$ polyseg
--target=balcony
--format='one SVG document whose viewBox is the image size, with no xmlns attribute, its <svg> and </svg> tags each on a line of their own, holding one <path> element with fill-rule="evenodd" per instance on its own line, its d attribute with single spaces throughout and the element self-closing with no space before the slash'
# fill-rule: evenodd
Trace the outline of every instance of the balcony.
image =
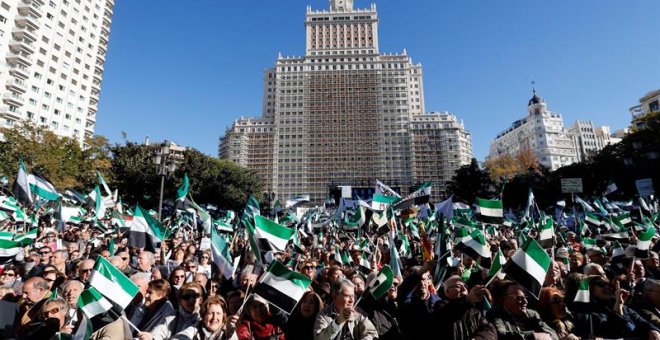
<svg viewBox="0 0 660 340">
<path fill-rule="evenodd" d="M 23 80 L 27 79 L 30 75 L 28 68 L 21 64 L 15 64 L 11 65 L 12 64 L 8 65 L 9 71 L 10 74 L 15 77 L 20 78 Z"/>
<path fill-rule="evenodd" d="M 4 103 L 16 106 L 22 106 L 24 103 L 24 98 L 19 94 L 9 92 L 11 93 L 5 93 L 3 96 L 3 101 Z"/>
<path fill-rule="evenodd" d="M 90 99 L 92 99 L 94 101 L 98 102 L 99 100 L 99 92 L 97 91 L 92 91 L 90 94 Z"/>
<path fill-rule="evenodd" d="M 27 53 L 23 52 L 16 52 L 10 51 L 6 58 L 9 63 L 19 62 L 23 64 L 24 65 L 31 65 L 34 61 L 32 57 Z"/>
<path fill-rule="evenodd" d="M 24 81 L 17 79 L 9 79 L 6 84 L 6 87 L 10 90 L 22 93 L 26 93 L 27 89 Z"/>
<path fill-rule="evenodd" d="M 16 25 L 20 27 L 30 27 L 34 29 L 38 29 L 39 27 L 39 23 L 38 19 L 40 19 L 32 14 L 22 15 L 19 14 L 15 19 Z"/>
<path fill-rule="evenodd" d="M 9 42 L 9 46 L 12 50 L 17 51 L 23 51 L 27 53 L 34 53 L 35 46 L 32 43 L 25 39 L 15 39 Z"/>
<path fill-rule="evenodd" d="M 28 4 L 33 4 L 33 3 L 40 6 L 45 4 L 44 0 L 22 0 L 23 3 Z"/>
<path fill-rule="evenodd" d="M 39 5 L 33 2 L 31 4 L 21 3 L 19 3 L 18 8 L 20 14 L 26 15 L 31 14 L 36 17 L 40 19 L 43 15 L 43 11 L 39 8 Z"/>
<path fill-rule="evenodd" d="M 12 30 L 12 34 L 15 40 L 16 39 L 25 39 L 33 42 L 37 40 L 37 38 L 36 31 L 26 27 L 20 28 L 17 27 Z"/>
<path fill-rule="evenodd" d="M 2 106 L 1 108 L 0 106 L 0 116 L 7 117 L 9 117 L 17 119 L 22 119 L 23 117 L 23 111 L 15 107 L 6 106 Z"/>
</svg>

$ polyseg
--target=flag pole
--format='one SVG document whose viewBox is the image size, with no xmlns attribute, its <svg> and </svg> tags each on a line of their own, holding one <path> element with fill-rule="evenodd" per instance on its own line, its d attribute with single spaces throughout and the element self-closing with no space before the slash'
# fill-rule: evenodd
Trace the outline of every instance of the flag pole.
<svg viewBox="0 0 660 340">
<path fill-rule="evenodd" d="M 488 287 L 501 272 L 501 269 L 497 271 L 493 276 L 485 285 L 484 287 Z"/>
</svg>

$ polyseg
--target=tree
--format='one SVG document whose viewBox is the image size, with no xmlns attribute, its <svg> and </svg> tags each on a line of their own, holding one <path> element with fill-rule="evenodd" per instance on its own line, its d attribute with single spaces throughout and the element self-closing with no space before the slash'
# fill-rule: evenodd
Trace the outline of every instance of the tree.
<svg viewBox="0 0 660 340">
<path fill-rule="evenodd" d="M 540 164 L 536 156 L 531 149 L 526 148 L 521 150 L 514 156 L 507 154 L 486 160 L 484 166 L 490 174 L 493 181 L 498 184 L 508 181 L 518 175 L 525 174 L 531 169 L 535 171 L 540 171 Z"/>
<path fill-rule="evenodd" d="M 451 181 L 448 185 L 449 192 L 453 193 L 455 201 L 464 201 L 470 203 L 475 202 L 477 197 L 489 198 L 498 194 L 495 183 L 491 179 L 491 177 L 487 170 L 482 170 L 479 166 L 477 160 L 473 158 L 470 164 L 462 167 L 457 170 Z"/>
<path fill-rule="evenodd" d="M 18 169 L 20 158 L 24 161 L 29 171 L 33 171 L 47 178 L 58 190 L 62 191 L 67 188 L 81 189 L 88 186 L 89 182 L 88 178 L 93 177 L 94 171 L 106 172 L 109 168 L 108 142 L 103 136 L 85 140 L 86 149 L 81 149 L 78 141 L 71 138 L 58 136 L 44 126 L 38 126 L 28 121 L 19 123 L 14 129 L 0 129 L 0 131 L 4 136 L 4 140 L 0 142 L 0 174 L 4 174 L 13 181 Z"/>
</svg>

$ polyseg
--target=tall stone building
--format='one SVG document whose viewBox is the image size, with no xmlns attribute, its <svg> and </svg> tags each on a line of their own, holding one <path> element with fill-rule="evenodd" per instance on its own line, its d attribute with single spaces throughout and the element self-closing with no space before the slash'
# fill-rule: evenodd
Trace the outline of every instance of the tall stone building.
<svg viewBox="0 0 660 340">
<path fill-rule="evenodd" d="M 593 122 L 577 120 L 574 124 L 570 126 L 566 129 L 569 136 L 572 138 L 576 148 L 577 161 L 581 162 L 586 160 L 588 156 L 596 154 L 606 146 L 618 142 L 619 140 L 611 137 L 610 128 L 607 126 L 594 126 Z"/>
<path fill-rule="evenodd" d="M 39 125 L 44 125 L 58 135 L 74 138 L 83 144 L 84 138 L 93 137 L 114 6 L 114 0 L 2 0 L 0 4 L 0 53 L 5 59 L 0 64 L 0 93 L 2 100 L 0 107 L 0 126 L 12 128 L 20 120 L 29 120 Z"/>
<path fill-rule="evenodd" d="M 488 158 L 494 158 L 507 154 L 514 156 L 524 150 L 531 150 L 538 159 L 540 164 L 552 170 L 574 163 L 578 158 L 574 141 L 564 128 L 563 118 L 559 113 L 548 111 L 546 101 L 537 95 L 534 89 L 533 96 L 529 101 L 527 116 L 514 122 L 511 127 L 501 133 L 491 142 L 490 151 Z"/>
<path fill-rule="evenodd" d="M 264 75 L 264 100 L 262 118 L 242 118 L 235 121 L 220 140 L 219 157 L 233 160 L 260 173 L 266 190 L 275 192 L 280 201 L 299 195 L 310 195 L 311 202 L 318 203 L 326 199 L 331 188 L 337 186 L 350 186 L 363 192 L 374 187 L 376 178 L 405 194 L 416 183 L 432 180 L 435 193 L 442 192 L 450 173 L 462 165 L 468 163 L 472 152 L 468 133 L 456 121 L 440 123 L 443 119 L 425 114 L 422 73 L 422 65 L 413 63 L 405 50 L 399 54 L 380 54 L 378 40 L 378 16 L 375 4 L 366 9 L 356 9 L 350 0 L 330 0 L 330 10 L 313 10 L 308 6 L 305 20 L 306 42 L 305 56 L 296 57 L 278 57 L 273 68 L 267 70 Z M 423 128 L 418 131 L 421 136 L 415 140 L 413 128 L 422 117 L 439 120 L 433 123 L 438 132 L 432 133 Z M 428 157 L 429 153 L 434 153 L 432 160 L 452 159 L 449 164 L 437 164 L 438 171 L 430 171 L 431 165 L 425 167 L 416 165 L 414 160 Z M 460 145 L 465 154 L 456 159 L 444 155 L 449 140 Z M 446 138 L 441 141 L 444 128 L 453 131 L 460 126 L 461 138 Z M 420 146 L 426 140 L 433 144 L 431 148 Z M 425 155 L 418 155 L 416 150 L 422 150 Z"/>
</svg>

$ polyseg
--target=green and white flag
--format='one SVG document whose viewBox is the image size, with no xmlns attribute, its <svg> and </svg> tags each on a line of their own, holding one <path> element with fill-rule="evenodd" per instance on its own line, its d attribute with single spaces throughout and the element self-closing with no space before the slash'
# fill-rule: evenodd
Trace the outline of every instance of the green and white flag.
<svg viewBox="0 0 660 340">
<path fill-rule="evenodd" d="M 95 316 L 106 312 L 112 308 L 112 303 L 110 302 L 100 293 L 94 287 L 90 287 L 90 288 L 83 291 L 80 295 L 78 301 L 78 306 L 85 315 L 89 318 L 91 318 Z"/>
<path fill-rule="evenodd" d="M 185 173 L 184 176 L 182 185 L 177 189 L 177 196 L 176 200 L 184 200 L 187 195 L 188 195 L 189 189 L 189 181 L 187 173 Z"/>
<path fill-rule="evenodd" d="M 155 249 L 155 244 L 161 241 L 167 237 L 166 232 L 166 228 L 152 216 L 139 206 L 135 206 L 135 211 L 131 225 L 129 235 L 129 240 L 128 245 L 132 247 L 141 247 L 147 249 Z"/>
<path fill-rule="evenodd" d="M 227 280 L 230 280 L 234 272 L 233 264 L 232 259 L 230 252 L 229 245 L 223 236 L 216 231 L 212 229 L 211 234 L 211 246 L 213 262 L 217 265 L 220 272 Z"/>
<path fill-rule="evenodd" d="M 213 222 L 215 226 L 218 231 L 227 233 L 231 233 L 235 230 L 233 230 L 233 226 L 229 223 L 222 220 L 223 219 L 218 219 Z"/>
<path fill-rule="evenodd" d="M 501 200 L 490 200 L 479 198 L 477 198 L 477 211 L 483 221 L 489 223 L 501 223 L 503 220 L 503 204 Z"/>
<path fill-rule="evenodd" d="M 488 274 L 489 277 L 493 277 L 493 276 L 497 275 L 500 280 L 504 279 L 506 275 L 502 272 L 502 268 L 507 261 L 502 252 L 499 248 L 498 251 L 492 264 Z"/>
<path fill-rule="evenodd" d="M 585 303 L 590 303 L 589 277 L 586 278 L 580 281 L 579 287 L 577 293 L 575 297 L 574 302 Z"/>
<path fill-rule="evenodd" d="M 32 195 L 28 179 L 29 178 L 27 172 L 26 167 L 22 159 L 20 159 L 19 164 L 19 169 L 13 190 L 14 196 L 20 200 L 30 205 L 33 201 Z"/>
<path fill-rule="evenodd" d="M 367 291 L 377 300 L 384 296 L 392 285 L 393 283 L 394 274 L 390 266 L 386 265 L 382 267 L 382 268 L 376 277 L 375 277 L 368 283 L 367 287 Z"/>
<path fill-rule="evenodd" d="M 109 187 L 107 183 L 101 174 L 97 171 L 96 173 L 99 183 L 103 188 L 106 194 L 106 196 L 110 196 L 111 197 L 113 196 L 112 192 Z"/>
<path fill-rule="evenodd" d="M 641 258 L 648 258 L 649 254 L 649 250 L 653 236 L 655 235 L 655 228 L 651 225 L 644 231 L 639 234 L 637 238 L 637 244 L 635 254 L 636 257 Z"/>
<path fill-rule="evenodd" d="M 271 250 L 278 251 L 285 251 L 287 243 L 292 239 L 295 230 L 276 223 L 262 216 L 258 215 L 254 216 L 255 226 L 254 235 L 256 240 L 259 242 L 260 250 L 265 251 Z"/>
<path fill-rule="evenodd" d="M 361 252 L 361 256 L 359 266 L 359 268 L 366 272 L 370 272 L 371 270 L 371 264 L 368 258 L 368 256 L 366 252 Z"/>
<path fill-rule="evenodd" d="M 554 222 L 551 216 L 543 216 L 541 223 L 541 228 L 539 236 L 539 244 L 544 248 L 551 248 L 554 244 Z"/>
<path fill-rule="evenodd" d="M 14 233 L 5 231 L 0 231 L 0 240 L 14 241 Z"/>
<path fill-rule="evenodd" d="M 374 194 L 372 198 L 371 206 L 372 210 L 381 211 L 385 210 L 392 204 L 399 200 L 399 198 L 395 196 L 387 196 L 380 194 Z"/>
<path fill-rule="evenodd" d="M 0 264 L 5 264 L 13 260 L 16 255 L 20 252 L 20 244 L 14 241 L 10 240 L 0 239 Z"/>
<path fill-rule="evenodd" d="M 105 217 L 106 209 L 103 199 L 103 198 L 100 192 L 99 186 L 97 185 L 94 190 L 94 213 L 97 219 L 102 219 Z"/>
<path fill-rule="evenodd" d="M 268 270 L 254 287 L 253 293 L 263 298 L 286 313 L 291 314 L 298 302 L 300 300 L 312 281 L 311 279 L 304 275 L 290 270 L 276 259 L 271 264 Z"/>
<path fill-rule="evenodd" d="M 503 268 L 504 273 L 523 287 L 538 299 L 542 286 L 551 263 L 550 257 L 540 245 L 534 240 L 529 238 L 525 244 L 519 249 L 513 255 Z"/>
<path fill-rule="evenodd" d="M 457 244 L 455 248 L 465 254 L 476 260 L 480 257 L 487 258 L 491 258 L 490 246 L 485 240 L 483 233 L 480 230 L 476 229 L 466 237 L 463 237 L 459 243 Z"/>
<path fill-rule="evenodd" d="M 32 194 L 39 197 L 44 199 L 53 201 L 58 199 L 61 197 L 53 185 L 49 181 L 44 178 L 34 174 L 30 174 L 28 177 L 28 181 L 30 188 Z"/>
<path fill-rule="evenodd" d="M 36 228 L 32 228 L 34 229 L 29 230 L 26 234 L 16 235 L 14 239 L 14 241 L 18 243 L 22 246 L 26 246 L 31 244 L 34 243 L 37 237 L 38 229 Z"/>
<path fill-rule="evenodd" d="M 193 207 L 196 211 L 202 221 L 205 234 L 210 234 L 212 227 L 212 220 L 210 215 L 206 210 L 202 208 L 193 201 L 191 196 L 190 202 L 191 201 Z"/>
<path fill-rule="evenodd" d="M 104 296 L 118 305 L 124 308 L 129 304 L 138 292 L 138 287 L 127 277 L 104 258 L 99 256 L 96 261 L 95 267 L 90 276 L 89 281 L 90 286 L 94 288 L 99 292 L 103 292 Z"/>
<path fill-rule="evenodd" d="M 597 243 L 596 239 L 590 238 L 583 238 L 582 241 L 582 245 L 584 248 L 588 250 L 589 249 L 595 248 L 597 247 Z"/>
<path fill-rule="evenodd" d="M 613 246 L 612 249 L 612 253 L 611 257 L 612 259 L 617 258 L 621 258 L 625 256 L 625 250 L 618 241 L 615 241 Z"/>
<path fill-rule="evenodd" d="M 599 226 L 603 224 L 603 222 L 601 218 L 599 216 L 592 212 L 588 212 L 588 210 L 585 214 L 585 219 L 584 217 L 585 222 L 591 223 L 591 224 Z"/>
</svg>

